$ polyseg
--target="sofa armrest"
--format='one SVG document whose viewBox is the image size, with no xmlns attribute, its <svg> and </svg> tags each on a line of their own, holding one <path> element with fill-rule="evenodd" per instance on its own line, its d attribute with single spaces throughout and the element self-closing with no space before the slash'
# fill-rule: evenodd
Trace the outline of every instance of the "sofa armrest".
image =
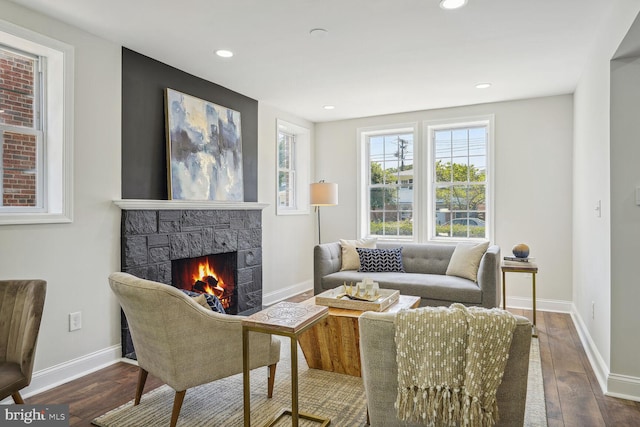
<svg viewBox="0 0 640 427">
<path fill-rule="evenodd" d="M 324 291 L 322 287 L 322 278 L 326 275 L 340 271 L 341 265 L 341 248 L 339 242 L 332 242 L 334 243 L 329 243 L 317 245 L 314 248 L 314 294 L 318 294 Z"/>
<path fill-rule="evenodd" d="M 496 245 L 491 245 L 483 256 L 480 263 L 478 273 L 478 285 L 482 291 L 482 301 L 481 306 L 488 308 L 499 307 L 501 302 L 500 271 L 500 259 L 501 261 L 500 247 Z"/>
</svg>

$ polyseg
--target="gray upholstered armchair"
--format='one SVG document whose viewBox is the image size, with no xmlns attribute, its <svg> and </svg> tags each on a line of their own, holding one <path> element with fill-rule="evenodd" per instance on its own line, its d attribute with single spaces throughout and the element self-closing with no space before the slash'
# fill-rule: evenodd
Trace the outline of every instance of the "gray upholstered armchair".
<svg viewBox="0 0 640 427">
<path fill-rule="evenodd" d="M 109 276 L 110 286 L 117 297 L 127 318 L 140 369 L 134 405 L 139 404 L 148 372 L 173 388 L 176 392 L 170 426 L 176 426 L 186 389 L 242 372 L 242 336 L 241 317 L 217 313 L 201 306 L 175 287 L 156 282 L 142 279 L 126 273 L 114 273 Z M 280 341 L 269 335 L 251 333 L 250 338 L 251 353 L 250 369 L 269 365 L 268 397 L 272 396 L 275 369 L 280 357 Z M 184 362 L 188 356 L 189 363 Z"/>
<path fill-rule="evenodd" d="M 11 395 L 15 403 L 20 404 L 24 403 L 19 391 L 29 385 L 31 381 L 36 347 L 44 305 L 46 292 L 46 282 L 42 280 L 5 280 L 0 282 L 0 401 Z"/>
<path fill-rule="evenodd" d="M 396 358 L 395 329 L 395 313 L 364 312 L 359 319 L 359 325 L 363 380 L 367 399 L 368 413 L 371 426 L 393 426 L 414 427 L 425 425 L 399 421 L 396 417 L 395 403 L 398 389 L 398 374 Z M 516 316 L 517 321 L 502 382 L 497 391 L 497 398 L 499 414 L 498 426 L 523 426 L 524 421 L 531 336 L 531 323 L 524 317 Z"/>
</svg>

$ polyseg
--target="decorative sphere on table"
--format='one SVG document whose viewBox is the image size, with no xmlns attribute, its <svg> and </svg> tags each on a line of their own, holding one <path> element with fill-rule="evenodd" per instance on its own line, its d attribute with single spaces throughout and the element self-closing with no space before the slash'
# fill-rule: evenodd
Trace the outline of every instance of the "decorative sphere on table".
<svg viewBox="0 0 640 427">
<path fill-rule="evenodd" d="M 529 256 L 530 250 L 529 246 L 523 243 L 522 243 L 515 245 L 512 249 L 513 255 L 518 258 L 525 258 Z"/>
</svg>

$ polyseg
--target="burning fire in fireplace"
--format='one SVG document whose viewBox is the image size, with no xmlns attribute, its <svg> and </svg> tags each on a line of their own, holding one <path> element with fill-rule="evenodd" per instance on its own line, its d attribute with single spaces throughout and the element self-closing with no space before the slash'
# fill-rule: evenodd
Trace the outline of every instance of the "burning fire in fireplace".
<svg viewBox="0 0 640 427">
<path fill-rule="evenodd" d="M 235 277 L 234 271 L 235 261 L 230 254 L 217 254 L 202 257 L 176 260 L 172 261 L 172 269 L 173 283 L 176 287 L 190 291 L 215 295 L 220 301 L 225 310 L 231 309 L 230 313 L 235 313 L 235 303 L 234 299 Z"/>
<path fill-rule="evenodd" d="M 193 281 L 193 291 L 215 295 L 221 302 L 224 308 L 228 309 L 230 304 L 230 300 L 234 289 L 227 286 L 210 265 L 208 259 L 198 264 L 197 273 L 194 273 L 192 277 Z"/>
</svg>

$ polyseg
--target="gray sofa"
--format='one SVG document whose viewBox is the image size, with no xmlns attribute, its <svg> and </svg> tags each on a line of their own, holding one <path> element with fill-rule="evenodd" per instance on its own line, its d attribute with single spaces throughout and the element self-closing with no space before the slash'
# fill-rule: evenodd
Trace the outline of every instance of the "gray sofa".
<svg viewBox="0 0 640 427">
<path fill-rule="evenodd" d="M 409 427 L 426 425 L 398 421 L 394 406 L 398 387 L 394 320 L 397 313 L 364 312 L 359 319 L 359 328 L 363 378 L 371 426 L 402 426 Z M 523 426 L 526 400 L 531 332 L 531 323 L 524 317 L 516 316 L 517 321 L 502 382 L 497 391 L 499 418 L 497 426 Z"/>
<path fill-rule="evenodd" d="M 489 247 L 480 262 L 477 283 L 467 279 L 445 274 L 450 260 L 455 248 L 455 244 L 415 243 L 400 243 L 378 242 L 376 247 L 381 249 L 402 247 L 402 257 L 405 273 L 393 272 L 359 272 L 355 270 L 341 270 L 341 247 L 339 241 L 314 246 L 314 293 L 318 294 L 350 282 L 357 283 L 367 276 L 379 283 L 380 288 L 399 290 L 401 294 L 421 297 L 420 306 L 434 306 L 449 305 L 454 302 L 491 308 L 500 306 L 501 297 L 500 282 L 500 248 L 495 245 Z"/>
</svg>

